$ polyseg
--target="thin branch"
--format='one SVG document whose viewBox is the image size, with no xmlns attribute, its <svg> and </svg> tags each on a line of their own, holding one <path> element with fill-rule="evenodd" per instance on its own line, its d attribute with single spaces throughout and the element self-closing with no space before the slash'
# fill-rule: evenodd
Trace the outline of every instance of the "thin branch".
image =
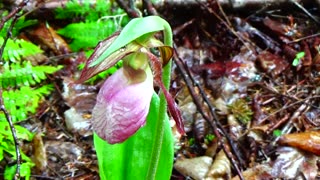
<svg viewBox="0 0 320 180">
<path fill-rule="evenodd" d="M 229 21 L 227 22 L 220 17 L 211 7 L 207 6 L 202 2 L 200 0 L 196 0 L 196 2 L 197 2 L 210 13 L 212 14 L 224 24 L 226 28 L 228 28 L 232 34 L 238 38 L 246 48 L 250 51 L 255 52 L 255 50 L 250 47 L 246 42 L 250 43 L 254 48 L 255 46 L 255 45 L 250 39 L 243 36 L 240 36 L 234 29 L 231 25 L 228 24 L 230 23 Z M 220 8 L 222 9 L 221 6 Z"/>
<path fill-rule="evenodd" d="M 15 179 L 20 179 L 20 170 L 21 160 L 21 156 L 19 148 L 18 140 L 15 128 L 12 121 L 11 117 L 5 107 L 4 104 L 2 96 L 2 90 L 0 87 L 0 112 L 1 110 L 4 114 L 8 123 L 9 123 L 10 128 L 13 138 L 15 147 L 16 155 L 16 162 L 17 166 L 15 175 Z"/>
<path fill-rule="evenodd" d="M 301 5 L 295 0 L 290 0 L 290 2 L 291 2 L 300 9 L 308 16 L 319 25 L 320 25 L 320 23 L 318 19 L 317 19 L 309 12 Z"/>
<path fill-rule="evenodd" d="M 149 1 L 151 0 L 143 0 L 143 9 L 144 7 L 147 11 L 149 15 L 158 15 L 158 14 L 156 10 L 153 6 L 153 4 Z"/>
<path fill-rule="evenodd" d="M 137 8 L 130 8 L 130 5 L 126 4 L 123 0 L 116 0 L 116 1 L 120 8 L 121 8 L 127 13 L 130 18 L 135 18 L 140 17 L 140 13 L 135 9 Z M 132 0 L 131 2 L 129 1 L 132 7 Z"/>
<path fill-rule="evenodd" d="M 3 18 L 2 19 L 0 23 L 0 30 L 1 30 L 6 22 L 18 14 L 22 9 L 28 2 L 30 0 L 25 0 L 23 1 L 16 7 L 6 16 Z"/>
</svg>

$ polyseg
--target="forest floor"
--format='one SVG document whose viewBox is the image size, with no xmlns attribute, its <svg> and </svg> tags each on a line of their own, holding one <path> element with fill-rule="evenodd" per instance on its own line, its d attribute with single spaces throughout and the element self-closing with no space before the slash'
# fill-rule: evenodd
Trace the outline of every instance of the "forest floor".
<svg viewBox="0 0 320 180">
<path fill-rule="evenodd" d="M 182 112 L 187 136 L 181 137 L 175 127 L 171 127 L 177 140 L 172 179 L 271 179 L 275 178 L 292 179 L 320 179 L 320 133 L 319 129 L 320 125 L 320 38 L 319 33 L 320 17 L 318 4 L 306 4 L 299 6 L 295 3 L 270 5 L 260 4 L 256 5 L 246 4 L 237 9 L 214 2 L 207 3 L 200 1 L 191 5 L 179 4 L 156 7 L 160 15 L 171 24 L 174 36 L 175 52 L 173 59 L 172 81 L 170 92 L 177 102 Z M 58 60 L 65 65 L 64 69 L 50 78 L 54 82 L 55 90 L 49 98 L 38 109 L 36 116 L 38 120 L 34 123 L 27 122 L 21 123 L 32 130 L 36 126 L 41 129 L 32 142 L 24 147 L 26 151 L 33 149 L 31 155 L 36 165 L 31 177 L 37 179 L 98 179 L 97 159 L 94 150 L 90 125 L 91 111 L 95 103 L 95 98 L 101 84 L 93 85 L 80 84 L 67 86 L 79 72 L 76 65 L 87 60 L 82 53 L 73 53 L 73 59 Z M 37 36 L 44 35 L 36 31 L 47 27 L 37 26 L 37 30 L 28 29 Z M 49 43 L 40 40 L 38 45 L 57 47 Z M 66 48 L 55 49 L 63 55 Z M 57 60 L 58 56 L 54 58 L 48 53 L 48 59 Z M 45 34 L 49 30 L 40 30 Z M 77 118 L 80 122 L 72 122 Z M 59 39 L 63 37 L 53 37 Z"/>
</svg>

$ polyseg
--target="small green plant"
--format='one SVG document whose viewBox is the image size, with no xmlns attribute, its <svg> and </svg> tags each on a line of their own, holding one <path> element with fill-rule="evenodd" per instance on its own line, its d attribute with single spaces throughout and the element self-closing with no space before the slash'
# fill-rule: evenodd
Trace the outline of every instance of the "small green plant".
<svg viewBox="0 0 320 180">
<path fill-rule="evenodd" d="M 214 140 L 215 136 L 216 135 L 211 134 L 207 134 L 205 137 L 205 143 L 208 144 L 209 144 Z"/>
<path fill-rule="evenodd" d="M 301 59 L 305 56 L 305 52 L 302 51 L 302 52 L 297 53 L 295 58 L 292 63 L 293 66 L 298 66 L 300 62 Z"/>
<path fill-rule="evenodd" d="M 277 129 L 273 131 L 273 136 L 278 137 L 280 137 L 282 135 L 282 131 L 278 129 Z"/>
<path fill-rule="evenodd" d="M 242 99 L 237 99 L 237 100 L 228 106 L 228 107 L 231 112 L 235 117 L 237 119 L 242 123 L 245 124 L 249 121 L 251 120 L 253 113 L 251 109 L 248 105 L 248 102 L 246 100 Z"/>
</svg>

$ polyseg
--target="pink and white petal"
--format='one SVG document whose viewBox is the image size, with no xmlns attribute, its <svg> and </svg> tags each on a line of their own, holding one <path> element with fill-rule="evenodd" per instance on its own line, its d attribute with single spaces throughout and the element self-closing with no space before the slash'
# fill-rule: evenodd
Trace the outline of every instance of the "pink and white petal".
<svg viewBox="0 0 320 180">
<path fill-rule="evenodd" d="M 100 91 L 97 98 L 97 103 L 93 111 L 93 127 L 96 133 L 102 138 L 106 140 L 111 144 L 123 142 L 125 140 L 135 133 L 139 128 L 145 124 L 146 117 L 148 113 L 153 90 L 152 74 L 150 69 L 146 69 L 148 75 L 146 80 L 140 83 L 132 84 L 125 78 L 122 67 L 105 82 Z"/>
</svg>

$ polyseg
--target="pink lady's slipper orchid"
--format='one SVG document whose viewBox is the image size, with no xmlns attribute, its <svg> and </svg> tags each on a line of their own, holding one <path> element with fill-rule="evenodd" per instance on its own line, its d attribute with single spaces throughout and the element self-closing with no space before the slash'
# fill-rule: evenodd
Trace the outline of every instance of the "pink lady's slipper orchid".
<svg viewBox="0 0 320 180">
<path fill-rule="evenodd" d="M 147 115 L 149 110 L 150 103 L 153 92 L 153 78 L 151 70 L 146 59 L 146 55 L 137 52 L 133 57 L 139 60 L 134 59 L 135 63 L 134 65 L 124 63 L 124 68 L 121 68 L 106 80 L 102 86 L 97 97 L 97 102 L 93 110 L 93 128 L 98 135 L 103 139 L 107 140 L 111 144 L 122 142 L 135 133 L 139 128 L 145 124 Z M 137 69 L 132 68 L 135 64 Z M 142 61 L 142 64 L 138 63 Z"/>
<path fill-rule="evenodd" d="M 97 97 L 97 102 L 92 112 L 93 118 L 92 124 L 94 130 L 99 137 L 107 141 L 111 144 L 120 143 L 127 139 L 136 132 L 139 128 L 145 124 L 153 92 L 153 80 L 158 85 L 163 92 L 167 100 L 170 113 L 176 121 L 179 132 L 184 135 L 183 125 L 180 113 L 172 97 L 164 87 L 161 80 L 161 74 L 162 64 L 166 64 L 171 57 L 173 52 L 171 47 L 165 46 L 153 37 L 151 37 L 146 41 L 140 42 L 132 41 L 124 47 L 112 53 L 103 61 L 95 66 L 91 66 L 108 48 L 113 41 L 117 38 L 118 34 L 115 34 L 99 44 L 87 62 L 81 76 L 77 82 L 82 82 L 88 79 L 94 75 L 112 66 L 121 59 L 123 60 L 123 67 L 107 79 L 101 88 Z M 153 47 L 158 47 L 162 58 L 162 62 L 147 49 Z M 153 74 L 149 65 L 152 66 Z"/>
</svg>

